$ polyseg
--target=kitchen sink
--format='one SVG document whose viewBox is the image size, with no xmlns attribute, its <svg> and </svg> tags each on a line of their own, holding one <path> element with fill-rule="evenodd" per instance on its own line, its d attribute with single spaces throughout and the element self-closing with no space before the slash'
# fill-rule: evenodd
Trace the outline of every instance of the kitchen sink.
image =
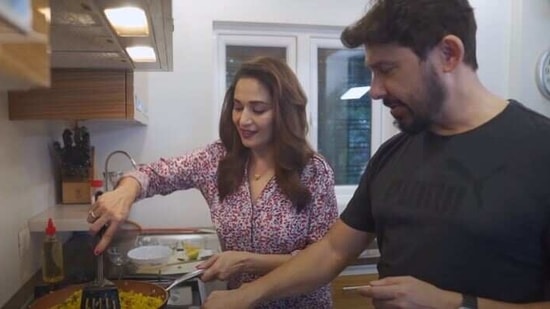
<svg viewBox="0 0 550 309">
<path fill-rule="evenodd" d="M 136 237 L 135 246 L 154 245 L 160 245 L 167 246 L 173 249 L 176 254 L 181 254 L 186 245 L 192 245 L 203 250 L 208 250 L 212 253 L 216 253 L 221 252 L 220 244 L 216 232 L 194 233 L 188 233 L 168 232 L 160 230 L 143 230 L 141 234 Z M 204 301 L 208 294 L 212 291 L 226 289 L 226 283 L 221 281 L 202 282 L 199 278 L 195 278 L 173 289 L 168 304 L 168 308 L 198 308 Z M 164 268 L 158 272 L 159 277 L 177 277 L 183 273 L 187 272 L 188 268 L 184 267 L 180 268 L 177 265 Z M 176 271 L 167 271 L 181 268 L 182 272 Z M 135 278 L 139 278 L 140 274 L 136 274 Z"/>
<path fill-rule="evenodd" d="M 221 252 L 221 248 L 217 234 L 213 233 L 169 233 L 167 234 L 155 232 L 149 233 L 146 229 L 136 238 L 136 246 L 151 245 L 164 245 L 176 250 L 183 250 L 185 244 L 190 244 L 196 247 L 207 250 L 212 250 L 214 253 Z"/>
</svg>

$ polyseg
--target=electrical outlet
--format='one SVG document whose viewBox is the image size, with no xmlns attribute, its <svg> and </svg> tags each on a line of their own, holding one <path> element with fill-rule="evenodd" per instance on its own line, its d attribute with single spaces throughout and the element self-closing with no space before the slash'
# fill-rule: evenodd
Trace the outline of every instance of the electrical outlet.
<svg viewBox="0 0 550 309">
<path fill-rule="evenodd" d="M 20 280 L 25 281 L 32 277 L 37 268 L 33 265 L 35 258 L 32 249 L 32 242 L 31 235 L 30 231 L 28 227 L 24 227 L 19 231 L 18 236 L 19 262 L 20 260 Z"/>
<path fill-rule="evenodd" d="M 31 240 L 30 231 L 28 227 L 24 227 L 24 228 L 20 230 L 18 236 L 18 240 L 19 256 L 21 259 L 27 255 L 29 254 Z"/>
</svg>

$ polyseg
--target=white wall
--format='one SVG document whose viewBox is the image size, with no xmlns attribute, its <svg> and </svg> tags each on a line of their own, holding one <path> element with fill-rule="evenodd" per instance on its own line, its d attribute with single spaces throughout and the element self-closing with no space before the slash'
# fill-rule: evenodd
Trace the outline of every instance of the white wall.
<svg viewBox="0 0 550 309">
<path fill-rule="evenodd" d="M 470 0 L 471 5 L 473 6 L 477 24 L 477 57 L 479 68 L 478 73 L 481 80 L 489 90 L 504 97 L 509 97 L 508 88 L 507 71 L 509 59 L 510 37 L 510 25 L 511 4 L 514 0 Z"/>
<path fill-rule="evenodd" d="M 0 240 L 0 272 L 2 276 L 0 283 L 0 305 L 4 304 L 39 267 L 39 246 L 42 235 L 33 233 L 31 250 L 26 252 L 24 256 L 20 257 L 18 247 L 18 236 L 19 232 L 27 229 L 27 221 L 32 215 L 44 210 L 55 202 L 55 193 L 51 160 L 48 149 L 51 140 L 49 136 L 55 136 L 61 133 L 57 131 L 54 123 L 40 122 L 14 122 L 8 120 L 8 108 L 6 92 L 0 92 Z"/>
<path fill-rule="evenodd" d="M 150 124 L 144 128 L 126 128 L 115 132 L 89 125 L 92 130 L 92 142 L 96 145 L 98 162 L 102 165 L 106 154 L 117 149 L 124 149 L 133 154 L 138 162 L 147 162 L 163 156 L 174 156 L 204 145 L 217 138 L 217 104 L 214 100 L 215 40 L 212 27 L 214 21 L 235 21 L 346 26 L 363 15 L 367 1 L 363 0 L 266 0 L 260 1 L 238 0 L 212 0 L 208 1 L 173 1 L 173 14 L 175 23 L 174 40 L 174 72 L 146 73 L 149 83 L 149 110 Z M 479 73 L 490 89 L 507 97 L 508 81 L 506 77 L 508 64 L 510 5 L 511 0 L 472 0 L 478 20 L 479 36 L 478 41 Z M 198 226 L 210 224 L 208 209 L 197 190 L 178 192 L 166 197 L 157 197 L 137 203 L 131 217 L 145 226 Z M 112 163 L 112 167 L 117 169 L 117 163 Z"/>
<path fill-rule="evenodd" d="M 546 0 L 513 0 L 512 7 L 511 39 L 510 64 L 509 69 L 506 75 L 510 76 L 509 82 L 510 96 L 519 100 L 524 104 L 546 115 L 550 115 L 550 100 L 544 98 L 536 86 L 536 75 L 535 70 L 538 57 L 546 50 L 550 49 L 550 1 Z"/>
</svg>

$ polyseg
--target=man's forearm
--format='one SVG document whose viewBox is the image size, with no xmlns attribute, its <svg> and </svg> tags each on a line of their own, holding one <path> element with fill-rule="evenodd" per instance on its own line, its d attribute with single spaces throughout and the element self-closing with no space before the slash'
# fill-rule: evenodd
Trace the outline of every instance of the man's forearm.
<svg viewBox="0 0 550 309">
<path fill-rule="evenodd" d="M 319 248 L 327 245 L 322 241 L 311 245 L 290 260 L 273 271 L 255 281 L 251 284 L 243 287 L 252 298 L 255 299 L 255 303 L 262 302 L 272 299 L 286 297 L 305 293 L 314 289 L 327 283 L 341 271 L 347 264 L 346 260 L 341 260 L 330 255 L 324 256 L 320 256 L 314 253 L 319 252 Z M 331 251 L 322 249 L 322 251 L 329 252 Z"/>
<path fill-rule="evenodd" d="M 350 228 L 341 221 L 337 221 L 326 236 L 321 240 L 309 246 L 290 260 L 266 275 L 243 287 L 242 289 L 246 296 L 257 302 L 301 294 L 312 290 L 329 282 L 345 268 L 351 259 L 356 258 L 374 237 L 365 233 Z"/>
<path fill-rule="evenodd" d="M 246 257 L 244 271 L 250 273 L 258 274 L 259 275 L 263 275 L 268 273 L 291 259 L 293 255 L 287 254 L 286 255 L 280 254 L 261 254 L 249 253 L 248 259 Z"/>
</svg>

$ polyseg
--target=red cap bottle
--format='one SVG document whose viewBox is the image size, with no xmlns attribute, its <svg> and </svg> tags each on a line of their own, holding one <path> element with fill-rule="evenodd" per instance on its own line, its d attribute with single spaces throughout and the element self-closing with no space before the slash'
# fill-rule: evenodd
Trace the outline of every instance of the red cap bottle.
<svg viewBox="0 0 550 309">
<path fill-rule="evenodd" d="M 46 236 L 43 243 L 42 260 L 42 277 L 44 282 L 49 283 L 56 283 L 62 281 L 64 277 L 63 250 L 62 252 L 62 243 L 56 238 L 56 228 L 51 217 L 49 219 L 45 230 Z"/>
<path fill-rule="evenodd" d="M 56 232 L 56 228 L 51 217 L 50 219 L 49 217 L 48 221 L 47 226 L 45 230 L 46 235 L 51 236 L 53 236 Z"/>
</svg>

